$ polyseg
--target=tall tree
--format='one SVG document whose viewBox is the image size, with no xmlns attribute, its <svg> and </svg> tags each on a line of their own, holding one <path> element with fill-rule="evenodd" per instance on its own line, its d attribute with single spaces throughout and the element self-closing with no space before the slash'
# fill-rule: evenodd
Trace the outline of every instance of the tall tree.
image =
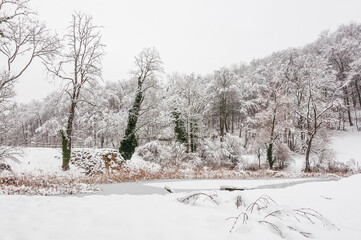
<svg viewBox="0 0 361 240">
<path fill-rule="evenodd" d="M 17 81 L 35 60 L 48 61 L 56 54 L 59 46 L 59 42 L 56 36 L 49 31 L 45 25 L 36 20 L 36 16 L 27 6 L 27 0 L 0 0 L 0 60 L 1 58 L 0 68 L 0 145 L 8 145 L 9 134 L 15 126 L 13 123 L 16 119 L 9 119 L 10 115 L 14 110 L 14 106 L 11 100 L 14 95 L 14 85 Z M 0 146 L 0 159 L 2 154 L 9 148 Z M 15 143 L 12 144 L 21 144 Z"/>
<path fill-rule="evenodd" d="M 229 113 L 234 109 L 230 109 L 231 106 L 235 106 L 234 102 L 239 106 L 239 91 L 237 84 L 237 78 L 234 72 L 227 68 L 224 67 L 215 71 L 212 77 L 211 86 L 210 84 L 209 90 L 210 96 L 214 102 L 214 108 L 213 112 L 218 115 L 219 134 L 221 138 L 219 139 L 222 141 L 225 134 L 230 131 L 230 126 L 228 126 L 228 117 Z"/>
<path fill-rule="evenodd" d="M 93 24 L 93 18 L 90 16 L 80 12 L 77 12 L 72 15 L 72 19 L 69 27 L 68 28 L 68 34 L 65 35 L 65 45 L 63 51 L 59 56 L 59 60 L 57 63 L 47 64 L 47 68 L 50 73 L 66 82 L 64 91 L 68 95 L 70 105 L 68 118 L 65 130 L 59 130 L 62 138 L 62 146 L 63 160 L 62 167 L 64 171 L 69 170 L 69 162 L 71 154 L 72 145 L 73 123 L 75 116 L 76 108 L 79 102 L 87 102 L 87 100 L 83 98 L 82 92 L 87 86 L 91 86 L 97 79 L 101 78 L 101 60 L 104 54 L 104 45 L 101 40 L 101 35 L 99 31 L 99 27 Z"/>
<path fill-rule="evenodd" d="M 169 77 L 169 97 L 171 109 L 175 125 L 175 129 L 174 130 L 177 136 L 177 140 L 185 144 L 187 148 L 187 152 L 195 152 L 197 148 L 197 139 L 200 134 L 200 130 L 205 107 L 207 103 L 205 95 L 206 91 L 206 85 L 202 82 L 202 78 L 194 74 L 184 75 L 175 73 Z"/>
<path fill-rule="evenodd" d="M 137 80 L 137 86 L 136 95 L 134 100 L 133 105 L 129 110 L 127 127 L 123 138 L 120 143 L 119 151 L 124 158 L 128 160 L 131 158 L 135 151 L 135 149 L 138 145 L 138 141 L 136 135 L 136 128 L 139 116 L 142 103 L 144 99 L 144 95 L 145 91 L 152 87 L 154 87 L 157 81 L 159 74 L 163 72 L 163 64 L 160 58 L 158 51 L 154 48 L 147 48 L 142 51 L 135 58 L 135 69 L 131 72 Z"/>
<path fill-rule="evenodd" d="M 300 111 L 296 110 L 296 111 L 304 120 L 306 136 L 305 172 L 311 172 L 310 156 L 314 141 L 321 128 L 328 122 L 332 121 L 331 117 L 327 115 L 334 105 L 337 94 L 339 90 L 343 89 L 344 85 L 337 87 L 337 82 L 335 76 L 331 74 L 331 71 L 328 71 L 327 63 L 327 59 L 323 58 L 314 46 L 310 46 L 305 48 L 303 56 L 304 66 L 303 76 L 302 78 L 306 85 L 303 101 L 300 105 Z"/>
</svg>

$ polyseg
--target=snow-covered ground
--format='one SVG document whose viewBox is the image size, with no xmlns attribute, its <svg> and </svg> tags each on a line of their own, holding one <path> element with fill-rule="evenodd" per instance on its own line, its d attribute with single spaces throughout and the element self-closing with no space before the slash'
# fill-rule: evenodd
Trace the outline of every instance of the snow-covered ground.
<svg viewBox="0 0 361 240">
<path fill-rule="evenodd" d="M 84 175 L 84 169 L 81 169 L 77 166 L 71 163 L 70 164 L 70 171 L 64 172 L 61 167 L 62 163 L 62 156 L 61 149 L 55 148 L 34 148 L 28 147 L 19 149 L 19 154 L 15 156 L 16 160 L 11 159 L 7 159 L 3 160 L 11 167 L 13 173 L 20 174 L 30 174 L 33 176 L 53 175 L 60 176 L 77 176 Z M 159 170 L 159 165 L 154 163 L 144 161 L 140 156 L 134 155 L 132 159 L 122 166 L 130 170 L 143 169 L 151 172 Z M 95 156 L 97 152 L 101 152 L 103 149 L 86 149 L 90 154 Z"/>
<path fill-rule="evenodd" d="M 20 239 L 24 240 L 29 239 L 70 239 L 78 240 L 85 239 L 134 239 L 138 240 L 147 239 L 205 239 L 209 240 L 216 239 L 282 239 L 277 231 L 268 224 L 261 222 L 266 220 L 277 225 L 285 239 L 305 239 L 300 233 L 290 229 L 288 225 L 304 233 L 311 233 L 314 239 L 337 240 L 341 239 L 354 240 L 361 239 L 361 228 L 359 221 L 361 214 L 361 191 L 357 190 L 361 181 L 361 175 L 356 175 L 336 182 L 308 183 L 282 189 L 262 189 L 239 192 L 229 192 L 217 191 L 205 192 L 213 197 L 220 205 L 215 204 L 206 198 L 201 198 L 194 204 L 181 203 L 177 200 L 186 197 L 190 193 L 183 193 L 164 195 L 120 195 L 72 197 L 10 196 L 0 195 L 0 239 L 5 240 Z M 321 213 L 326 219 L 322 222 L 313 219 L 315 224 L 310 223 L 306 218 L 299 217 L 300 223 L 295 218 L 282 217 L 283 221 L 275 217 L 264 217 L 270 212 L 278 209 L 290 213 L 292 209 L 311 208 Z M 246 206 L 253 202 L 262 195 L 268 195 L 278 204 L 252 213 L 244 207 L 237 208 L 235 202 L 240 195 Z M 237 216 L 245 211 L 249 216 L 245 224 L 240 219 L 230 234 L 234 220 L 226 218 Z M 328 221 L 336 225 L 327 225 Z"/>
<path fill-rule="evenodd" d="M 338 239 L 357 240 L 361 239 L 361 226 L 359 222 L 361 215 L 361 191 L 358 191 L 361 180 L 361 174 L 336 181 L 303 183 L 283 188 L 262 188 L 262 186 L 276 184 L 299 183 L 308 179 L 217 180 L 168 181 L 138 184 L 158 189 L 168 186 L 175 189 L 198 190 L 193 192 L 177 192 L 173 194 L 152 194 L 148 192 L 141 195 L 117 194 L 116 185 L 107 185 L 107 195 L 98 195 L 55 197 L 12 195 L 0 195 L 0 240 L 61 239 L 87 240 L 98 239 L 168 239 L 278 239 L 303 239 L 307 236 L 317 239 Z M 18 162 L 10 162 L 14 173 L 36 175 L 51 174 L 60 175 L 65 174 L 60 170 L 61 160 L 61 153 L 59 149 L 48 149 L 26 148 Z M 358 146 L 361 139 L 361 133 L 352 133 L 336 136 L 329 146 L 336 151 L 338 161 L 347 162 L 352 159 L 360 163 L 361 150 Z M 141 169 L 158 170 L 158 165 L 144 161 L 136 155 L 125 167 L 132 169 Z M 229 186 L 252 189 L 251 190 L 230 192 L 216 190 L 222 186 Z M 255 205 L 254 212 L 247 208 L 261 196 L 265 196 Z M 71 174 L 83 174 L 75 166 L 71 166 Z M 187 197 L 200 191 L 206 194 L 187 199 Z M 312 215 L 304 216 L 299 212 L 306 211 Z M 302 159 L 294 165 L 300 166 Z M 237 222 L 234 217 L 240 216 Z M 314 210 L 322 214 L 318 215 Z"/>
<path fill-rule="evenodd" d="M 11 166 L 12 171 L 16 173 L 36 175 L 61 175 L 65 173 L 61 169 L 62 160 L 61 149 L 55 148 L 22 148 L 20 154 L 16 157 L 18 161 L 9 160 L 5 161 Z M 69 173 L 65 174 L 80 174 L 80 170 L 73 166 L 72 166 Z"/>
<path fill-rule="evenodd" d="M 333 150 L 335 153 L 336 160 L 341 162 L 346 163 L 350 161 L 355 161 L 355 163 L 358 163 L 361 167 L 361 132 L 354 131 L 352 132 L 341 132 L 336 136 L 332 137 L 330 144 L 329 144 L 328 148 Z"/>
<path fill-rule="evenodd" d="M 22 174 L 43 175 L 47 174 L 50 175 L 62 175 L 65 173 L 61 169 L 61 149 L 47 148 L 23 148 L 21 155 L 17 156 L 18 161 L 9 160 L 5 161 L 10 165 L 13 172 Z M 335 160 L 343 163 L 347 163 L 353 161 L 361 167 L 361 147 L 359 146 L 361 142 L 361 132 L 350 131 L 348 132 L 338 132 L 337 136 L 332 137 L 330 144 L 328 144 L 327 148 L 332 149 L 335 154 Z M 159 164 L 144 161 L 140 156 L 134 155 L 132 159 L 123 166 L 131 170 L 141 169 L 152 172 L 157 172 L 160 168 Z M 293 154 L 293 160 L 286 170 L 286 172 L 300 172 L 304 167 L 304 155 Z M 71 164 L 70 167 L 70 171 L 66 174 L 77 175 L 82 174 L 82 170 Z M 255 161 L 256 158 L 248 155 L 244 158 L 250 161 Z"/>
</svg>

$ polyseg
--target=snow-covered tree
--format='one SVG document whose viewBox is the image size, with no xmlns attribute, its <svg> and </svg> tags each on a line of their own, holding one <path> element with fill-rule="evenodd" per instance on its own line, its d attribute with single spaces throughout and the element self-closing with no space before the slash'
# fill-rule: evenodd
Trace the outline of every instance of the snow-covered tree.
<svg viewBox="0 0 361 240">
<path fill-rule="evenodd" d="M 65 171 L 69 169 L 69 163 L 72 145 L 73 123 L 75 116 L 75 111 L 79 102 L 86 101 L 86 99 L 81 95 L 85 88 L 101 77 L 101 60 L 104 53 L 104 46 L 101 40 L 101 35 L 99 31 L 99 27 L 93 24 L 93 18 L 90 16 L 80 12 L 77 12 L 72 15 L 72 19 L 65 38 L 65 43 L 63 51 L 60 55 L 57 63 L 48 63 L 47 65 L 48 71 L 58 78 L 66 82 L 64 91 L 68 95 L 70 104 L 67 124 L 65 130 L 60 131 L 62 139 L 63 163 L 62 167 Z"/>
<path fill-rule="evenodd" d="M 126 159 L 130 159 L 138 145 L 138 141 L 136 135 L 136 129 L 142 103 L 144 99 L 144 92 L 156 85 L 158 80 L 159 74 L 163 72 L 163 64 L 160 58 L 158 51 L 154 48 L 147 48 L 142 51 L 135 58 L 135 67 L 132 73 L 137 81 L 137 86 L 136 95 L 132 106 L 129 110 L 127 127 L 123 138 L 120 143 L 119 153 Z"/>
</svg>

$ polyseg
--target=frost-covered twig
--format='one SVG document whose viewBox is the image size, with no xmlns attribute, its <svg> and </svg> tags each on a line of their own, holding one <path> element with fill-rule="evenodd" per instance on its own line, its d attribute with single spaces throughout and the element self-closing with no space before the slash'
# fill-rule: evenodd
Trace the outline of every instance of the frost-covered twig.
<svg viewBox="0 0 361 240">
<path fill-rule="evenodd" d="M 312 233 L 302 231 L 291 226 L 287 226 L 290 230 L 295 231 L 299 233 L 303 236 L 307 238 L 310 238 L 312 235 Z"/>
<path fill-rule="evenodd" d="M 284 237 L 283 233 L 277 225 L 271 222 L 265 220 L 261 220 L 261 221 L 258 222 L 260 223 L 264 223 L 268 225 L 273 229 L 283 238 L 284 238 Z"/>
<path fill-rule="evenodd" d="M 195 202 L 198 198 L 198 197 L 203 195 L 204 196 L 205 196 L 211 200 L 211 201 L 217 205 L 219 205 L 219 204 L 212 196 L 205 193 L 200 192 L 198 193 L 192 194 L 188 196 L 183 198 L 179 198 L 178 200 L 183 203 L 190 203 L 188 202 L 192 199 L 194 199 L 194 204 Z"/>
<path fill-rule="evenodd" d="M 247 207 L 246 211 L 250 211 L 252 214 L 256 206 L 258 211 L 264 208 L 266 208 L 272 203 L 276 204 L 276 202 L 270 197 L 266 195 L 261 195 L 256 201 L 252 203 Z"/>
<path fill-rule="evenodd" d="M 316 219 L 323 223 L 324 226 L 330 226 L 335 229 L 340 230 L 340 229 L 333 224 L 326 220 L 320 213 L 313 209 L 309 208 L 300 208 L 302 209 L 297 209 L 293 210 L 295 214 L 295 218 L 299 221 L 299 217 L 298 219 L 297 216 L 302 217 L 308 220 L 310 223 L 315 224 L 315 222 L 314 220 Z"/>
<path fill-rule="evenodd" d="M 236 217 L 232 217 L 225 219 L 227 220 L 231 219 L 235 219 L 234 223 L 233 224 L 231 230 L 230 228 L 230 233 L 232 232 L 240 217 L 243 216 L 243 219 L 242 224 L 247 224 L 248 217 L 247 213 L 244 212 L 240 214 Z"/>
<path fill-rule="evenodd" d="M 321 222 L 325 226 L 330 226 L 334 228 L 339 230 L 335 225 L 331 223 L 326 219 L 318 212 L 310 208 L 304 208 L 289 210 L 291 209 L 275 209 L 271 211 L 268 210 L 270 205 L 273 204 L 278 205 L 273 199 L 266 195 L 264 195 L 256 199 L 256 201 L 248 205 L 245 212 L 240 213 L 237 217 L 231 217 L 225 220 L 234 219 L 234 222 L 230 230 L 230 234 L 233 231 L 240 218 L 243 217 L 243 224 L 247 224 L 247 221 L 249 217 L 249 214 L 253 214 L 257 218 L 261 217 L 258 221 L 258 223 L 267 225 L 273 230 L 279 234 L 283 238 L 285 238 L 287 231 L 293 231 L 297 232 L 304 237 L 309 238 L 312 236 L 312 233 L 299 229 L 297 226 L 288 225 L 287 223 L 295 219 L 299 222 L 303 219 L 312 224 L 316 224 L 317 222 Z M 240 195 L 236 200 L 236 204 L 237 208 L 244 203 Z M 278 219 L 275 221 L 273 221 L 272 217 Z M 263 219 L 260 214 L 264 213 Z M 285 226 L 281 224 L 285 222 Z"/>
<path fill-rule="evenodd" d="M 282 213 L 282 211 L 281 210 L 278 210 L 274 211 L 266 215 L 264 218 L 266 218 L 270 216 L 276 217 L 277 218 L 281 220 L 284 220 L 280 217 Z"/>
</svg>

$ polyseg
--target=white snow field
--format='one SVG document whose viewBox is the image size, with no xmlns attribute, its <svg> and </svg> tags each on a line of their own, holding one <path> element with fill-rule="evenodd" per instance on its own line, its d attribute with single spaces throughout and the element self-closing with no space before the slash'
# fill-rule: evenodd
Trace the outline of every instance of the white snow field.
<svg viewBox="0 0 361 240">
<path fill-rule="evenodd" d="M 61 169 L 61 149 L 53 148 L 28 148 L 22 148 L 20 155 L 15 157 L 19 160 L 17 161 L 7 160 L 7 163 L 10 165 L 13 172 L 18 173 L 37 175 L 42 175 L 46 174 L 53 175 L 61 175 L 65 173 Z M 79 174 L 79 170 L 71 166 L 69 174 Z"/>
<path fill-rule="evenodd" d="M 326 220 L 322 223 L 314 219 L 314 225 L 306 219 L 300 218 L 300 223 L 294 219 L 265 218 L 271 222 L 276 223 L 285 239 L 306 239 L 303 235 L 287 227 L 289 225 L 305 233 L 310 233 L 313 239 L 337 240 L 341 239 L 354 240 L 361 240 L 361 227 L 360 223 L 361 211 L 361 192 L 359 188 L 361 180 L 361 175 L 357 175 L 335 182 L 307 183 L 282 189 L 262 189 L 239 192 L 227 192 L 221 191 L 207 192 L 220 204 L 217 205 L 205 198 L 199 200 L 194 205 L 182 203 L 177 200 L 190 194 L 183 193 L 164 195 L 120 195 L 72 197 L 12 196 L 0 195 L 0 240 L 7 240 L 19 239 L 26 240 L 72 239 L 76 240 L 85 239 L 89 240 L 110 239 L 132 239 L 136 240 L 149 239 L 159 240 L 164 239 L 205 239 L 209 240 L 230 239 L 282 239 L 278 232 L 265 223 L 260 223 L 268 212 L 279 209 L 284 210 L 307 208 L 311 208 L 318 211 L 336 227 L 328 226 Z M 237 209 L 235 203 L 239 194 L 248 205 L 262 195 L 268 195 L 278 204 L 268 211 L 263 209 L 264 213 L 259 215 L 257 209 L 252 213 L 246 211 L 246 207 Z M 243 212 L 247 212 L 249 217 L 246 224 L 240 219 L 230 234 L 234 219 L 225 220 L 238 215 Z"/>
<path fill-rule="evenodd" d="M 17 174 L 31 174 L 32 176 L 55 175 L 59 176 L 70 175 L 75 176 L 84 175 L 84 171 L 70 162 L 70 170 L 66 172 L 62 171 L 61 167 L 62 161 L 61 149 L 57 148 L 38 148 L 26 147 L 20 149 L 20 154 L 15 156 L 17 160 L 15 161 L 11 159 L 5 159 L 5 162 L 10 165 L 13 172 Z M 142 158 L 136 155 L 133 155 L 132 159 L 126 163 L 123 167 L 130 169 L 141 169 L 149 171 L 156 171 L 159 169 L 159 165 L 154 163 L 144 161 Z M 101 149 L 86 149 L 93 155 L 97 152 L 101 152 Z"/>
</svg>

